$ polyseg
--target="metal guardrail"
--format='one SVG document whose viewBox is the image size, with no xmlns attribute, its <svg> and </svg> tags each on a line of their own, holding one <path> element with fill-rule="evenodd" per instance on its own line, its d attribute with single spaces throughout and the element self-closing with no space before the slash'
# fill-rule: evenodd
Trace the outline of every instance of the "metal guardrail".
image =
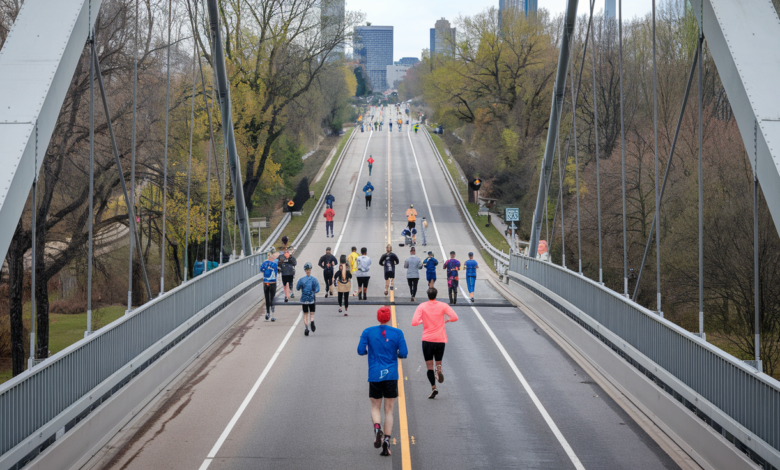
<svg viewBox="0 0 780 470">
<path fill-rule="evenodd" d="M 675 324 L 625 297 L 579 274 L 548 262 L 513 254 L 510 263 L 510 271 L 530 279 L 563 299 L 597 322 L 597 328 L 605 328 L 618 337 L 624 345 L 612 344 L 612 348 L 626 358 L 625 344 L 629 345 L 690 389 L 693 393 L 665 384 L 646 366 L 639 368 L 647 375 L 743 451 L 760 456 L 764 461 L 776 467 L 780 466 L 780 382 L 748 366 L 743 362 Z M 596 329 L 543 293 L 538 292 L 549 302 L 600 337 L 607 332 Z"/>
<path fill-rule="evenodd" d="M 461 196 L 457 186 L 445 164 L 443 159 L 425 126 L 421 127 L 431 146 L 439 164 L 445 176 L 445 178 L 467 222 L 472 232 L 477 239 L 482 248 L 486 250 L 493 258 L 503 265 L 508 265 L 510 260 L 510 255 L 494 247 L 485 237 L 481 232 L 472 218 Z"/>
<path fill-rule="evenodd" d="M 147 303 L 121 318 L 102 328 L 0 386 L 0 468 L 18 468 L 72 428 L 98 406 L 166 352 L 212 317 L 262 280 L 259 276 L 259 266 L 266 257 L 264 252 L 229 263 L 207 272 Z"/>
<path fill-rule="evenodd" d="M 280 233 L 284 230 L 290 221 L 292 217 L 290 212 L 286 212 L 280 222 L 277 226 L 267 238 L 265 242 L 258 248 L 258 252 L 266 252 L 275 240 L 279 238 Z"/>
<path fill-rule="evenodd" d="M 356 128 L 353 128 L 349 138 L 338 157 L 330 176 L 327 181 L 322 193 L 306 223 L 296 238 L 292 241 L 291 245 L 296 247 L 297 250 L 299 246 L 308 235 L 309 230 L 310 230 L 320 213 L 321 208 L 324 203 L 324 199 L 323 195 L 327 194 L 330 190 L 337 174 L 343 161 L 344 157 L 356 134 Z"/>
</svg>

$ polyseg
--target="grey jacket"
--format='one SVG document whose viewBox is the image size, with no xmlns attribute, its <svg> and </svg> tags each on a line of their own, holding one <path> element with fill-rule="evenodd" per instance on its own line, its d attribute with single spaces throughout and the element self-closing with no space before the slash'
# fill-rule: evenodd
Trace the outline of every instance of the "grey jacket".
<svg viewBox="0 0 780 470">
<path fill-rule="evenodd" d="M 287 259 L 283 252 L 278 259 L 279 268 L 283 276 L 295 275 L 295 268 L 297 264 L 297 259 L 291 254 Z"/>
<path fill-rule="evenodd" d="M 372 261 L 369 257 L 365 255 L 360 255 L 356 260 L 357 271 L 354 274 L 355 277 L 371 277 L 369 272 Z"/>
<path fill-rule="evenodd" d="M 415 255 L 412 255 L 404 261 L 404 266 L 407 270 L 407 278 L 419 278 L 419 270 L 423 268 L 423 264 L 419 257 Z"/>
</svg>

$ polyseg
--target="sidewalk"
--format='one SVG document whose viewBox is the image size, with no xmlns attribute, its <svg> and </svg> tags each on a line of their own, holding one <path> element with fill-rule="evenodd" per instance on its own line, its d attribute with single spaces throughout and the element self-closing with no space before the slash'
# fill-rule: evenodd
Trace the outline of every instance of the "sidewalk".
<svg viewBox="0 0 780 470">
<path fill-rule="evenodd" d="M 492 212 L 489 212 L 491 218 L 491 222 L 502 234 L 506 234 L 507 225 L 500 214 Z M 517 243 L 519 248 L 524 245 L 528 245 L 528 241 L 523 241 L 518 239 Z M 509 245 L 513 246 L 511 235 L 509 236 L 503 235 Z"/>
</svg>

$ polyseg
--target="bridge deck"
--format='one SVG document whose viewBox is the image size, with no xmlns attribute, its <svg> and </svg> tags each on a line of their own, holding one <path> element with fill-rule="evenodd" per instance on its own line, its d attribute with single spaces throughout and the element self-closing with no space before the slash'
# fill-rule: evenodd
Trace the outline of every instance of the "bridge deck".
<svg viewBox="0 0 780 470">
<path fill-rule="evenodd" d="M 677 468 L 677 464 L 546 333 L 517 308 L 498 304 L 503 300 L 486 282 L 488 266 L 476 249 L 424 135 L 390 132 L 358 133 L 334 184 L 337 235 L 342 232 L 356 181 L 361 189 L 367 178 L 367 168 L 360 169 L 365 150 L 377 160 L 370 180 L 376 188 L 371 209 L 366 211 L 362 193 L 358 191 L 343 235 L 325 239 L 325 227 L 320 218 L 307 245 L 297 253 L 300 276 L 304 261 L 316 263 L 326 246 L 338 247 L 334 255 L 347 254 L 351 246 L 366 247 L 374 263 L 369 290 L 370 306 L 352 298 L 348 317 L 341 316 L 332 302 L 320 302 L 316 316 L 317 331 L 304 338 L 299 305 L 279 305 L 274 323 L 263 321 L 264 309 L 255 309 L 189 368 L 184 377 L 124 431 L 87 467 L 92 468 L 204 468 L 204 461 L 277 351 L 281 352 L 207 468 L 213 469 L 272 468 L 409 468 L 512 468 L 574 468 L 572 453 L 585 468 Z M 376 301 L 384 299 L 380 268 L 376 265 L 387 239 L 388 152 L 393 213 L 391 230 L 394 250 L 403 262 L 409 250 L 398 247 L 408 205 L 414 203 L 420 217 L 429 215 L 412 148 L 416 154 L 444 250 L 455 250 L 462 261 L 468 251 L 474 251 L 481 268 L 477 290 L 478 307 L 458 303 L 459 322 L 448 325 L 449 341 L 443 363 L 445 378 L 438 397 L 431 401 L 420 344 L 422 329 L 410 327 L 414 306 L 410 305 L 404 270 L 400 268 L 395 300 L 398 324 L 406 336 L 410 352 L 403 365 L 406 414 L 400 417 L 397 405 L 392 459 L 380 457 L 374 446 L 369 410 L 366 359 L 355 354 L 360 331 L 375 324 Z M 559 440 L 496 343 L 501 344 L 563 436 Z M 431 249 L 442 262 L 442 248 L 431 224 L 426 248 L 418 238 L 418 251 Z M 410 457 L 404 467 L 400 426 L 408 425 Z M 437 285 L 444 299 L 446 288 L 440 269 Z M 426 296 L 422 284 L 417 302 Z M 258 288 L 246 295 L 263 295 Z M 560 440 L 571 446 L 568 455 Z"/>
</svg>

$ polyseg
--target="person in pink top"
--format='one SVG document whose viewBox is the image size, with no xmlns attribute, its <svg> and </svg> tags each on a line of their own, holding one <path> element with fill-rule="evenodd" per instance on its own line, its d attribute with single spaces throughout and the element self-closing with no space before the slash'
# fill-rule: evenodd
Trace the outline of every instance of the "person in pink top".
<svg viewBox="0 0 780 470">
<path fill-rule="evenodd" d="M 438 293 L 436 288 L 428 288 L 427 293 L 429 301 L 422 303 L 416 308 L 411 325 L 416 326 L 423 324 L 422 347 L 427 369 L 427 376 L 432 387 L 432 391 L 428 398 L 434 399 L 438 393 L 435 382 L 437 377 L 440 384 L 444 379 L 442 371 L 442 360 L 447 338 L 445 323 L 458 321 L 458 316 L 448 304 L 435 300 Z M 434 359 L 436 363 L 436 372 L 434 375 Z"/>
</svg>

